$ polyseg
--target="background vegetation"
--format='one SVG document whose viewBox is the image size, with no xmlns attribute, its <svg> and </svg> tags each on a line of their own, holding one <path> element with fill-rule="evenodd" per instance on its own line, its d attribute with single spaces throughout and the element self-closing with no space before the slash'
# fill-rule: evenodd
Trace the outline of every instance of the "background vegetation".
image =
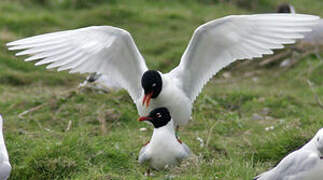
<svg viewBox="0 0 323 180">
<path fill-rule="evenodd" d="M 187 0 L 66 0 L 1 0 L 0 8 L 0 112 L 5 119 L 4 133 L 13 169 L 10 179 L 164 179 L 248 179 L 272 167 L 285 155 L 308 141 L 323 124 L 323 111 L 317 102 L 320 97 L 323 102 L 323 62 L 311 54 L 290 69 L 280 68 L 275 64 L 264 67 L 258 67 L 259 58 L 246 66 L 236 63 L 224 70 L 209 83 L 195 103 L 192 122 L 180 130 L 180 137 L 195 152 L 196 157 L 169 171 L 154 171 L 154 176 L 149 178 L 144 176 L 145 168 L 139 165 L 136 159 L 142 144 L 149 140 L 152 130 L 150 126 L 136 122 L 137 114 L 135 106 L 125 91 L 102 94 L 89 90 L 81 90 L 76 87 L 84 79 L 85 75 L 70 75 L 65 72 L 46 71 L 44 67 L 34 67 L 32 63 L 26 63 L 6 50 L 5 43 L 21 38 L 42 33 L 95 25 L 108 25 L 121 27 L 131 32 L 149 67 L 167 72 L 176 66 L 194 30 L 199 25 L 213 19 L 231 14 L 246 14 L 266 12 L 273 12 L 281 1 L 277 0 Z M 292 2 L 298 12 L 323 15 L 323 0 L 293 0 Z M 148 131 L 140 131 L 140 127 L 147 127 Z M 308 85 L 307 80 L 312 82 L 312 88 Z M 33 111 L 28 113 L 22 113 L 27 110 Z"/>
</svg>

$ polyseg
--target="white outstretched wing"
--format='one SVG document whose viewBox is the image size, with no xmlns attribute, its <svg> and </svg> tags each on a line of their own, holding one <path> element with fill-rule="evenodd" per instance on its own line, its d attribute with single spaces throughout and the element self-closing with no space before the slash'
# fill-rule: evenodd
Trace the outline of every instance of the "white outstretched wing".
<svg viewBox="0 0 323 180">
<path fill-rule="evenodd" d="M 316 24 L 318 17 L 316 16 L 296 14 L 261 14 L 257 15 L 236 15 L 224 17 L 207 23 L 201 26 L 196 29 L 190 42 L 181 59 L 180 65 L 170 72 L 171 76 L 178 79 L 184 91 L 193 102 L 209 79 L 223 68 L 227 66 L 234 61 L 244 59 L 250 59 L 273 53 L 272 49 L 277 49 L 285 47 L 281 44 L 290 44 L 295 42 L 295 39 L 303 38 L 302 33 L 310 31 L 312 26 Z"/>
<path fill-rule="evenodd" d="M 25 50 L 16 54 L 17 56 L 24 55 L 32 55 L 24 61 L 30 61 L 39 60 L 35 65 L 49 64 L 46 68 L 58 68 L 58 71 L 64 70 L 68 70 L 72 73 L 78 72 L 83 73 L 87 73 L 98 72 L 110 77 L 120 84 L 121 87 L 127 90 L 134 101 L 137 101 L 141 94 L 141 76 L 147 69 L 147 67 L 144 60 L 136 46 L 134 41 L 129 33 L 123 29 L 107 26 L 94 26 L 74 30 L 70 30 L 45 34 L 32 37 L 8 43 L 9 50 Z"/>
</svg>

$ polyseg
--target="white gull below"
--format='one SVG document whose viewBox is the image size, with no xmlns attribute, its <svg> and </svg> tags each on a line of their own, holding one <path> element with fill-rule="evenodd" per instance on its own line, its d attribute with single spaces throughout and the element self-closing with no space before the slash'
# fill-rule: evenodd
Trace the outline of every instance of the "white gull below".
<svg viewBox="0 0 323 180">
<path fill-rule="evenodd" d="M 174 127 L 174 123 L 167 108 L 158 108 L 150 112 L 149 116 L 145 117 L 140 117 L 138 121 L 149 121 L 153 124 L 154 128 L 153 134 L 150 141 L 142 148 L 139 154 L 139 160 L 138 158 L 139 163 L 148 163 L 150 167 L 157 170 L 162 169 L 170 168 L 176 165 L 191 154 L 191 152 L 187 145 L 181 141 L 176 137 Z"/>
</svg>

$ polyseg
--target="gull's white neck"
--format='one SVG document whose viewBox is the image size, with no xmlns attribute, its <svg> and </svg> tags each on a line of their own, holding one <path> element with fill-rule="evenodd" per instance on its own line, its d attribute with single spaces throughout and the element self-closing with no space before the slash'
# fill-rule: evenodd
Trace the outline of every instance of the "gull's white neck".
<svg viewBox="0 0 323 180">
<path fill-rule="evenodd" d="M 170 136 L 176 138 L 174 126 L 174 121 L 171 119 L 168 123 L 167 125 L 157 128 L 154 128 L 152 137 L 151 139 L 152 141 L 157 138 L 158 140 L 161 137 Z"/>
</svg>

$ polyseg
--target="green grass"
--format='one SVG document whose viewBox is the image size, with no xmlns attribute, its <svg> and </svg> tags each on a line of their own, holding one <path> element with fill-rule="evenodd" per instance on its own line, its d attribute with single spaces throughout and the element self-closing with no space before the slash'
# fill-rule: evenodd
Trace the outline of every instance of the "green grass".
<svg viewBox="0 0 323 180">
<path fill-rule="evenodd" d="M 74 5 L 72 1 L 64 0 L 65 4 L 57 4 L 57 1 L 45 1 L 42 5 L 40 0 L 0 1 L 0 112 L 5 119 L 4 132 L 13 170 L 10 179 L 173 179 L 248 179 L 272 167 L 283 157 L 308 141 L 323 124 L 323 111 L 316 102 L 314 93 L 323 101 L 323 66 L 321 61 L 313 56 L 308 56 L 291 69 L 286 70 L 275 67 L 258 67 L 256 63 L 240 68 L 235 64 L 224 70 L 232 72 L 232 78 L 226 79 L 220 73 L 206 86 L 194 105 L 193 120 L 180 131 L 181 138 L 191 149 L 196 157 L 169 171 L 155 171 L 152 178 L 144 177 L 145 167 L 140 166 L 136 160 L 141 146 L 150 138 L 152 131 L 151 126 L 136 122 L 137 111 L 128 94 L 124 91 L 101 94 L 92 91 L 76 89 L 77 85 L 84 79 L 85 75 L 70 75 L 65 72 L 46 71 L 44 67 L 36 67 L 31 63 L 24 62 L 6 50 L 5 43 L 21 38 L 42 33 L 66 29 L 78 28 L 93 25 L 111 25 L 127 29 L 133 36 L 149 67 L 166 72 L 176 66 L 195 28 L 207 21 L 230 14 L 247 14 L 274 11 L 279 1 L 262 0 L 250 5 L 248 0 L 233 0 L 228 3 L 219 3 L 213 0 L 154 0 L 132 0 L 110 1 L 96 0 L 97 4 L 81 4 L 87 1 L 73 1 L 81 3 Z M 322 16 L 323 1 L 318 0 L 297 0 L 293 6 L 302 13 L 313 13 Z M 21 113 L 36 106 L 41 108 L 21 117 L 17 117 Z M 103 133 L 99 119 L 106 119 L 107 132 Z M 314 92 L 308 86 L 307 79 L 314 83 Z M 201 147 L 198 137 L 204 140 L 205 146 Z M 255 113 L 265 118 L 255 120 Z M 70 130 L 65 131 L 70 120 L 72 124 Z M 138 130 L 142 127 L 147 127 L 148 131 L 142 132 Z M 274 130 L 264 131 L 269 126 L 274 126 Z"/>
</svg>

